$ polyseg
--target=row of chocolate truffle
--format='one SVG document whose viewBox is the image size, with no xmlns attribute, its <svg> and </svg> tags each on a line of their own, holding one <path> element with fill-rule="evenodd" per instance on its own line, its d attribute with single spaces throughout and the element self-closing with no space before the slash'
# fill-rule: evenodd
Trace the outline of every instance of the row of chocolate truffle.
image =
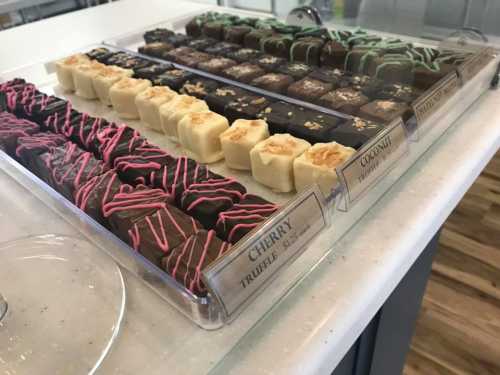
<svg viewBox="0 0 500 375">
<path fill-rule="evenodd" d="M 109 94 L 112 104 L 123 109 L 117 112 L 128 119 L 133 111 L 129 107 L 138 107 L 134 117 L 139 117 L 151 127 L 157 130 L 161 129 L 171 138 L 177 140 L 199 161 L 207 163 L 225 158 L 228 167 L 243 170 L 251 170 L 255 180 L 279 192 L 288 192 L 296 189 L 301 191 L 315 182 L 320 183 L 322 189 L 327 195 L 336 183 L 335 172 L 332 166 L 333 156 L 337 156 L 336 165 L 340 164 L 355 151 L 335 143 L 319 145 L 308 153 L 328 147 L 333 153 L 329 160 L 319 164 L 316 157 L 314 164 L 311 159 L 294 172 L 294 159 L 303 153 L 305 147 L 299 147 L 298 151 L 294 150 L 297 145 L 311 145 L 295 137 L 276 135 L 267 141 L 269 135 L 268 124 L 262 120 L 236 120 L 231 128 L 226 118 L 208 110 L 206 103 L 199 99 L 183 95 L 178 95 L 166 87 L 150 87 L 150 81 L 125 77 L 119 80 L 110 87 Z M 85 73 L 87 81 L 99 80 L 106 66 L 95 62 L 78 63 L 79 59 L 74 56 L 57 63 L 66 69 L 70 65 L 75 78 Z M 316 123 L 312 118 L 308 123 L 311 128 L 322 127 L 320 118 Z M 276 148 L 262 146 L 267 142 L 274 144 L 278 143 L 283 148 L 276 152 Z M 77 95 L 80 91 L 79 85 L 82 79 L 76 78 L 73 81 Z M 124 104 L 117 102 L 117 95 Z M 289 157 L 286 163 L 281 159 Z M 266 159 L 265 164 L 259 161 Z M 267 158 L 259 154 L 267 154 Z M 91 83 L 84 86 L 91 87 Z"/>
<path fill-rule="evenodd" d="M 330 31 L 325 28 L 292 26 L 273 21 L 240 18 L 236 16 L 231 16 L 209 13 L 195 17 L 186 26 L 187 37 L 165 29 L 157 29 L 146 32 L 144 36 L 147 43 L 157 43 L 156 50 L 162 45 L 164 50 L 182 45 L 200 47 L 210 54 L 220 49 L 215 45 L 217 41 L 225 43 L 224 51 L 232 45 L 241 46 L 256 52 L 261 51 L 277 57 L 287 59 L 293 62 L 302 62 L 308 65 L 340 68 L 355 73 L 360 73 L 378 77 L 387 82 L 414 83 L 419 87 L 426 89 L 465 60 L 468 55 L 462 52 L 444 51 L 427 47 L 416 47 L 411 43 L 394 38 L 384 38 L 366 32 L 360 29 L 353 31 Z M 249 52 L 245 52 L 246 57 L 253 57 Z M 197 41 L 190 40 L 198 37 Z"/>
<path fill-rule="evenodd" d="M 63 134 L 39 132 L 39 126 L 31 121 L 17 119 L 14 115 L 2 112 L 0 116 L 0 146 L 48 183 L 101 223 L 109 227 L 121 238 L 154 263 L 162 266 L 194 293 L 203 294 L 205 289 L 199 281 L 199 270 L 230 247 L 216 238 L 213 231 L 200 230 L 200 224 L 171 205 L 176 200 L 167 190 L 155 189 L 141 185 L 134 187 L 122 183 L 118 177 L 119 165 L 125 162 L 128 157 L 136 157 L 135 163 L 140 161 L 142 156 L 148 155 L 141 161 L 153 169 L 151 155 L 156 155 L 155 163 L 164 166 L 160 174 L 168 167 L 172 173 L 162 175 L 163 184 L 173 176 L 181 177 L 173 180 L 186 185 L 188 180 L 192 181 L 180 199 L 181 207 L 203 219 L 208 207 L 203 208 L 199 197 L 210 195 L 217 198 L 228 207 L 227 196 L 231 186 L 235 204 L 221 213 L 214 225 L 219 233 L 233 243 L 276 210 L 276 206 L 258 197 L 246 194 L 244 188 L 234 180 L 221 178 L 211 173 L 185 158 L 180 162 L 154 146 L 144 142 L 139 145 L 134 141 L 109 137 L 106 128 L 96 134 L 97 141 L 103 143 L 101 157 L 110 148 L 125 150 L 132 147 L 131 154 L 114 157 L 116 169 L 110 169 L 107 163 L 95 158 L 94 154 L 80 149 Z M 18 80 L 1 85 L 0 91 L 7 93 L 6 108 L 30 118 L 47 119 L 58 113 L 56 107 L 63 111 L 62 117 L 69 112 L 62 101 L 36 91 L 32 85 Z M 72 120 L 66 123 L 66 129 L 79 126 L 86 127 L 85 122 Z M 49 125 L 50 121 L 42 121 L 43 130 L 58 130 Z M 180 164 L 195 167 L 179 174 Z M 219 185 L 224 185 L 224 194 L 221 198 Z M 82 133 L 89 130 L 81 129 L 75 133 Z M 161 157 L 165 159 L 163 163 L 159 162 Z M 183 205 L 184 200 L 189 206 Z"/>
</svg>

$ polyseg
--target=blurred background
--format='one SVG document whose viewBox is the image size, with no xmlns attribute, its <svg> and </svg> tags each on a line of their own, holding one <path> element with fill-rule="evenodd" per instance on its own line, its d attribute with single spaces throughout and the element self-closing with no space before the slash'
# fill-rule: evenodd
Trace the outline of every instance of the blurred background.
<svg viewBox="0 0 500 375">
<path fill-rule="evenodd" d="M 443 29 L 457 30 L 465 27 L 476 29 L 487 35 L 500 35 L 500 23 L 497 18 L 500 13 L 500 0 L 311 0 L 202 0 L 199 2 L 214 4 L 275 14 L 280 17 L 285 17 L 292 8 L 302 5 L 312 5 L 319 9 L 324 19 L 346 24 L 352 26 L 360 26 L 372 29 L 426 37 L 431 37 L 436 34 L 442 34 Z M 94 0 L 0 0 L 0 28 L 8 28 L 88 7 L 95 6 L 110 1 Z M 124 1 L 140 1 L 138 0 L 120 0 Z"/>
</svg>

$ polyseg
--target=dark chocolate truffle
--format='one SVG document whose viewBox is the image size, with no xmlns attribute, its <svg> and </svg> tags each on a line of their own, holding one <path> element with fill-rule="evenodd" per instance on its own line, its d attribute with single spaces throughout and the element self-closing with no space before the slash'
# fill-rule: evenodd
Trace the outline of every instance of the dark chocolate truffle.
<svg viewBox="0 0 500 375">
<path fill-rule="evenodd" d="M 269 73 L 255 79 L 251 81 L 251 85 L 270 91 L 278 93 L 285 93 L 290 85 L 294 83 L 294 79 L 290 76 L 284 74 L 274 73 Z"/>
</svg>

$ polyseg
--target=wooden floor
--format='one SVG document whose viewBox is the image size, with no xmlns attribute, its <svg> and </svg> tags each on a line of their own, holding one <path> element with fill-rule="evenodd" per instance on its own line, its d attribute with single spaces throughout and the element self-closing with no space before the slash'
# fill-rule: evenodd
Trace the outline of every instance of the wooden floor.
<svg viewBox="0 0 500 375">
<path fill-rule="evenodd" d="M 431 277 L 429 281 L 404 372 L 405 375 L 500 375 L 500 151 L 477 180 L 445 223 L 441 236 L 439 249 L 433 264 Z"/>
</svg>

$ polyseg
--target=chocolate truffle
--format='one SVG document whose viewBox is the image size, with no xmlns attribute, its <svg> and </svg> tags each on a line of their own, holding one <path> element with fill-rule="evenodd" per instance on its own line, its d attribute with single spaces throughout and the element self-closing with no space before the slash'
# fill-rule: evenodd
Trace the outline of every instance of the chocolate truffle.
<svg viewBox="0 0 500 375">
<path fill-rule="evenodd" d="M 361 148 L 366 143 L 380 132 L 385 126 L 366 120 L 361 119 L 355 116 L 352 120 L 345 121 L 338 125 L 331 133 L 331 138 L 340 144 L 357 149 Z"/>
<path fill-rule="evenodd" d="M 247 190 L 242 185 L 232 178 L 224 178 L 222 179 L 213 179 L 203 182 L 191 184 L 183 193 L 180 202 L 180 207 L 188 214 L 197 220 L 207 229 L 214 229 L 219 213 L 230 208 L 241 199 Z"/>
<path fill-rule="evenodd" d="M 269 72 L 276 72 L 278 68 L 282 65 L 286 63 L 286 59 L 285 59 L 270 55 L 262 55 L 261 57 L 257 58 L 254 62 L 266 71 Z"/>
<path fill-rule="evenodd" d="M 197 38 L 192 40 L 186 45 L 190 48 L 192 48 L 199 51 L 205 51 L 205 49 L 210 47 L 219 42 L 215 39 L 209 38 Z"/>
<path fill-rule="evenodd" d="M 180 201 L 181 195 L 185 189 L 186 189 L 193 183 L 206 181 L 212 178 L 220 178 L 216 174 L 212 173 L 206 166 L 198 163 L 192 159 L 183 156 L 178 158 L 175 163 L 165 165 L 158 171 L 152 172 L 149 177 L 149 185 L 154 187 L 163 189 L 165 191 L 177 201 Z"/>
<path fill-rule="evenodd" d="M 294 83 L 294 79 L 290 76 L 284 74 L 274 73 L 269 73 L 261 76 L 251 81 L 251 85 L 270 91 L 278 93 L 285 93 L 290 85 Z"/>
<path fill-rule="evenodd" d="M 345 162 L 349 157 L 355 153 L 354 149 L 342 145 L 334 142 L 328 143 L 318 143 L 314 145 L 294 160 L 293 167 L 293 171 L 296 189 L 300 192 L 304 190 L 316 182 L 325 196 L 329 196 L 338 181 L 335 168 Z"/>
<path fill-rule="evenodd" d="M 257 114 L 257 118 L 262 119 L 267 122 L 269 126 L 269 130 L 271 134 L 280 133 L 287 133 L 291 118 L 295 115 L 295 112 L 299 110 L 299 107 L 294 106 L 288 103 L 281 101 L 277 101 L 279 102 L 272 103 Z"/>
<path fill-rule="evenodd" d="M 241 46 L 237 44 L 225 42 L 221 42 L 205 49 L 205 52 L 216 56 L 220 56 L 227 57 L 228 54 L 241 48 Z"/>
<path fill-rule="evenodd" d="M 265 38 L 261 38 L 260 45 L 262 51 L 268 54 L 286 59 L 288 59 L 290 50 L 293 40 L 293 36 L 285 34 L 276 34 Z"/>
<path fill-rule="evenodd" d="M 287 92 L 289 96 L 302 100 L 309 102 L 317 102 L 318 99 L 332 89 L 332 84 L 317 80 L 306 77 L 296 82 L 289 86 Z"/>
<path fill-rule="evenodd" d="M 245 96 L 239 97 L 234 101 L 230 102 L 225 108 L 224 113 L 230 122 L 233 122 L 237 119 L 243 118 L 244 119 L 255 119 L 258 113 L 262 111 L 266 107 L 271 103 L 264 96 L 247 95 Z"/>
<path fill-rule="evenodd" d="M 354 114 L 358 113 L 360 107 L 369 102 L 369 98 L 364 95 L 359 91 L 355 90 L 351 88 L 342 88 L 329 92 L 319 98 L 319 103 L 324 106 L 345 113 L 350 114 Z"/>
<path fill-rule="evenodd" d="M 186 81 L 194 76 L 194 74 L 188 71 L 179 69 L 172 69 L 174 70 L 169 70 L 155 78 L 153 81 L 154 85 L 167 86 L 173 90 L 178 91 Z"/>
<path fill-rule="evenodd" d="M 344 76 L 344 72 L 338 69 L 334 68 L 319 68 L 313 70 L 307 77 L 317 80 L 332 84 L 335 89 L 341 80 Z"/>
<path fill-rule="evenodd" d="M 230 248 L 230 244 L 222 241 L 216 237 L 215 233 L 212 229 L 211 231 L 200 231 L 196 234 L 192 236 L 184 243 L 171 251 L 169 255 L 162 259 L 162 268 L 193 294 L 200 296 L 206 296 L 207 291 L 201 277 L 201 273 L 203 269 L 216 260 L 224 255 Z"/>
<path fill-rule="evenodd" d="M 258 50 L 262 50 L 261 45 L 261 41 L 266 38 L 267 38 L 276 34 L 273 30 L 269 29 L 255 29 L 244 35 L 243 45 L 247 48 Z"/>
<path fill-rule="evenodd" d="M 103 206 L 111 200 L 114 195 L 118 192 L 123 185 L 115 171 L 111 169 L 101 175 L 95 176 L 79 187 L 75 194 L 75 205 L 102 225 L 107 226 L 107 222 L 103 214 Z"/>
<path fill-rule="evenodd" d="M 266 73 L 257 65 L 249 63 L 244 63 L 239 65 L 234 66 L 226 70 L 224 73 L 225 76 L 236 81 L 246 83 L 250 83 L 254 79 Z"/>
<path fill-rule="evenodd" d="M 147 144 L 143 146 L 137 147 L 132 153 L 115 158 L 113 165 L 121 180 L 132 185 L 139 185 L 137 184 L 147 185 L 152 172 L 158 172 L 166 165 L 173 166 L 177 162 L 176 158 L 156 146 Z"/>
<path fill-rule="evenodd" d="M 161 58 L 168 52 L 174 49 L 175 48 L 172 44 L 164 42 L 155 42 L 151 43 L 148 43 L 143 46 L 138 47 L 138 52 L 142 54 L 154 57 Z"/>
<path fill-rule="evenodd" d="M 135 104 L 135 98 L 138 94 L 151 86 L 151 82 L 149 80 L 129 78 L 123 78 L 111 86 L 109 93 L 110 100 L 115 110 L 121 118 L 130 119 L 139 119 L 139 113 Z"/>
<path fill-rule="evenodd" d="M 212 21 L 205 23 L 202 27 L 202 34 L 206 37 L 212 38 L 220 41 L 224 40 L 224 30 L 225 26 L 230 26 L 230 24 L 226 22 L 219 20 L 214 20 L 216 21 Z"/>
<path fill-rule="evenodd" d="M 35 159 L 39 157 L 42 154 L 47 152 L 52 148 L 63 145 L 67 140 L 63 135 L 46 132 L 40 132 L 25 136 L 17 138 L 17 147 L 15 151 L 15 156 L 28 170 L 33 171 L 35 170 Z M 5 148 L 4 148 L 7 153 L 9 151 Z M 1 140 L 0 144 L 3 144 Z"/>
<path fill-rule="evenodd" d="M 229 128 L 228 120 L 223 116 L 211 111 L 203 111 L 199 112 L 186 114 L 178 123 L 178 130 L 179 140 L 182 146 L 188 150 L 190 155 L 197 161 L 203 163 L 212 163 L 221 160 L 224 156 L 222 152 L 219 135 Z"/>
<path fill-rule="evenodd" d="M 297 39 L 293 42 L 290 48 L 290 62 L 302 62 L 306 64 L 311 65 L 320 66 L 320 56 L 324 43 L 324 39 L 319 37 L 305 37 Z"/>
<path fill-rule="evenodd" d="M 381 122 L 385 124 L 389 123 L 393 120 L 400 116 L 405 120 L 409 117 L 410 108 L 405 103 L 397 102 L 390 100 L 376 100 L 361 107 L 360 111 L 359 116 L 365 119 L 371 120 L 375 122 Z"/>
<path fill-rule="evenodd" d="M 210 54 L 203 52 L 198 51 L 194 51 L 194 52 L 177 56 L 176 60 L 175 61 L 180 64 L 184 65 L 188 67 L 195 68 L 201 63 L 205 61 L 207 61 L 213 58 L 214 56 Z"/>
<path fill-rule="evenodd" d="M 144 39 L 146 43 L 162 42 L 166 41 L 168 37 L 174 35 L 174 32 L 165 28 L 155 28 L 157 29 L 150 30 L 145 32 L 143 36 Z"/>
<path fill-rule="evenodd" d="M 196 97 L 184 95 L 178 95 L 171 98 L 173 99 L 164 104 L 159 108 L 162 129 L 165 134 L 174 140 L 178 140 L 178 123 L 186 114 L 191 113 L 205 111 L 209 109 L 205 101 L 196 98 Z"/>
<path fill-rule="evenodd" d="M 216 90 L 220 83 L 212 79 L 204 78 L 193 78 L 195 79 L 190 79 L 186 81 L 180 90 L 180 93 L 183 94 L 192 96 L 196 97 L 200 99 L 204 99 L 208 94 Z"/>
<path fill-rule="evenodd" d="M 234 122 L 229 129 L 225 130 L 220 136 L 220 141 L 224 155 L 226 164 L 230 168 L 242 170 L 251 170 L 250 151 L 257 143 L 269 137 L 268 124 L 263 120 L 249 120 L 239 119 Z"/>
<path fill-rule="evenodd" d="M 220 213 L 216 225 L 216 232 L 219 237 L 233 244 L 237 243 L 244 236 L 258 226 L 280 208 L 276 205 L 258 196 L 246 193 L 241 200 L 230 209 Z"/>
<path fill-rule="evenodd" d="M 312 72 L 312 68 L 309 66 L 305 64 L 301 63 L 286 63 L 278 68 L 277 71 L 283 74 L 286 74 L 292 76 L 295 80 L 299 80 L 303 78 Z"/>
<path fill-rule="evenodd" d="M 324 67 L 339 68 L 339 69 L 344 68 L 344 64 L 347 54 L 349 51 L 348 47 L 342 42 L 335 40 L 330 41 L 326 42 L 322 49 L 320 57 L 320 65 Z"/>
<path fill-rule="evenodd" d="M 322 113 L 317 111 L 301 108 L 300 108 L 294 112 L 294 116 L 290 120 L 288 130 L 291 134 L 307 141 L 312 144 L 320 142 L 326 142 L 332 140 L 332 135 L 331 134 L 333 130 L 341 121 L 341 119 L 334 116 Z"/>
<path fill-rule="evenodd" d="M 248 48 L 244 48 L 233 51 L 227 54 L 227 57 L 232 59 L 241 63 L 251 61 L 256 59 L 260 57 L 263 53 L 258 50 L 256 50 Z"/>
<path fill-rule="evenodd" d="M 97 76 L 101 70 L 106 66 L 96 61 L 93 61 L 87 64 L 81 64 L 74 68 L 73 73 L 73 77 L 75 92 L 76 95 L 85 99 L 96 99 L 97 95 L 93 83 L 93 78 Z"/>
<path fill-rule="evenodd" d="M 413 102 L 421 93 L 421 91 L 409 85 L 399 84 L 392 84 L 386 85 L 377 93 L 377 99 L 392 99 L 398 101 L 409 103 Z"/>
<path fill-rule="evenodd" d="M 224 40 L 227 42 L 234 43 L 242 45 L 246 34 L 253 30 L 251 27 L 244 25 L 237 25 L 235 26 L 228 26 L 224 28 Z"/>
<path fill-rule="evenodd" d="M 98 156 L 106 163 L 110 166 L 112 166 L 115 159 L 121 156 L 127 155 L 131 153 L 138 147 L 144 146 L 146 143 L 145 139 L 142 137 L 138 131 L 125 125 L 114 127 L 108 127 L 99 132 L 96 137 L 99 145 L 96 145 Z"/>
<path fill-rule="evenodd" d="M 225 86 L 218 88 L 213 92 L 209 93 L 205 98 L 205 100 L 211 110 L 220 114 L 224 114 L 224 108 L 231 102 L 238 98 L 248 94 L 248 92 L 244 90 L 234 86 Z"/>
<path fill-rule="evenodd" d="M 190 36 L 178 33 L 167 37 L 166 42 L 175 46 L 175 47 L 186 46 L 192 39 Z"/>
<path fill-rule="evenodd" d="M 294 190 L 293 167 L 293 161 L 311 146 L 307 141 L 294 137 L 289 134 L 276 134 L 259 143 L 250 152 L 252 170 L 252 174 L 255 180 L 277 192 L 289 192 Z"/>
<path fill-rule="evenodd" d="M 154 64 L 147 67 L 140 68 L 134 70 L 134 78 L 138 78 L 151 80 L 152 81 L 154 79 L 159 75 L 169 70 L 173 69 L 173 65 L 167 63 L 165 64 Z"/>
<path fill-rule="evenodd" d="M 214 58 L 207 61 L 202 62 L 198 65 L 198 69 L 214 74 L 218 74 L 219 75 L 229 68 L 238 64 L 234 60 L 227 58 L 221 57 L 217 57 L 219 58 Z"/>
<path fill-rule="evenodd" d="M 129 236 L 129 243 L 133 248 L 150 261 L 157 266 L 161 266 L 161 260 L 171 252 L 176 247 L 182 244 L 192 235 L 196 233 L 201 229 L 201 225 L 178 209 L 170 205 L 165 206 L 150 216 L 146 216 L 134 223 L 128 232 Z"/>
<path fill-rule="evenodd" d="M 109 92 L 112 86 L 123 78 L 132 76 L 134 70 L 128 69 L 124 69 L 117 66 L 107 66 L 102 69 L 98 71 L 96 75 L 92 77 L 92 82 L 95 92 L 101 103 L 107 106 L 111 106 L 111 101 L 109 96 Z"/>
<path fill-rule="evenodd" d="M 135 103 L 141 120 L 144 124 L 153 129 L 160 132 L 162 131 L 159 107 L 172 99 L 178 94 L 166 86 L 153 86 L 155 87 L 150 87 L 138 94 L 135 99 Z"/>
<path fill-rule="evenodd" d="M 129 237 L 128 231 L 132 228 L 134 224 L 145 217 L 153 214 L 160 209 L 166 208 L 170 197 L 167 193 L 160 189 L 151 189 L 141 185 L 135 188 L 126 185 L 122 185 L 117 193 L 115 193 L 111 199 L 103 205 L 103 216 L 108 222 L 113 232 L 126 243 Z"/>
<path fill-rule="evenodd" d="M 97 47 L 99 48 L 95 48 L 85 54 L 92 60 L 96 60 L 102 63 L 106 63 L 109 58 L 112 57 L 114 53 L 109 50 L 109 49 L 101 47 Z"/>
<path fill-rule="evenodd" d="M 14 156 L 16 152 L 18 138 L 28 136 L 38 132 L 40 127 L 35 123 L 25 119 L 19 119 L 13 114 L 6 112 L 0 112 L 0 142 L 4 147 L 5 150 L 9 155 Z"/>
<path fill-rule="evenodd" d="M 90 61 L 89 57 L 83 54 L 76 54 L 60 60 L 55 63 L 56 73 L 58 81 L 61 87 L 66 91 L 74 91 L 75 87 L 74 88 L 73 74 L 74 68 L 83 63 L 87 63 Z"/>
<path fill-rule="evenodd" d="M 371 68 L 366 72 L 371 76 L 373 76 L 387 83 L 413 83 L 413 72 L 414 62 L 405 55 L 401 56 L 391 56 L 387 55 L 381 57 L 375 58 Z"/>
<path fill-rule="evenodd" d="M 195 50 L 191 48 L 184 46 L 170 50 L 162 55 L 163 58 L 169 61 L 177 62 L 180 57 L 191 54 L 191 53 L 195 52 Z"/>
</svg>

